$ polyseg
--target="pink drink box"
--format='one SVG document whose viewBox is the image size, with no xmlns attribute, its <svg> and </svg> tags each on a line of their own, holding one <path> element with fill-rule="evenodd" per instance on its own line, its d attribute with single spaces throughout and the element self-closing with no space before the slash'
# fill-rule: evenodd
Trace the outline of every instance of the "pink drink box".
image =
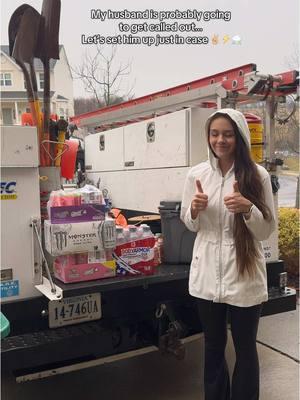
<svg viewBox="0 0 300 400">
<path fill-rule="evenodd" d="M 93 263 L 88 263 L 84 256 L 81 261 L 86 261 L 86 263 L 76 264 L 76 256 L 78 262 L 79 260 L 78 256 L 83 256 L 80 254 L 77 255 L 72 255 L 61 256 L 56 258 L 53 265 L 55 277 L 65 283 L 80 282 L 106 278 L 110 277 L 114 277 L 116 274 L 116 264 L 114 260 L 111 260 Z"/>
<path fill-rule="evenodd" d="M 81 222 L 96 221 L 105 219 L 105 213 L 106 209 L 104 205 L 90 204 L 84 204 L 76 206 L 70 206 L 50 207 L 48 213 L 50 220 L 52 224 L 63 224 Z"/>
</svg>

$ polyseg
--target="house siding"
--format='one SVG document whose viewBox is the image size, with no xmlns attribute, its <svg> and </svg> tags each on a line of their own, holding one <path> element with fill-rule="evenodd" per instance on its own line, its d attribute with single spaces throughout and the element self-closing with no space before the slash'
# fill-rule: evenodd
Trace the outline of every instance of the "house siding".
<svg viewBox="0 0 300 400">
<path fill-rule="evenodd" d="M 67 101 L 57 101 L 57 112 L 59 112 L 59 108 L 64 108 L 68 107 L 69 111 L 69 116 L 74 116 L 73 84 L 73 80 L 64 48 L 62 46 L 60 53 L 60 59 L 56 63 L 54 71 L 54 90 L 62 96 L 68 99 Z"/>
<path fill-rule="evenodd" d="M 74 116 L 73 84 L 73 80 L 66 55 L 64 47 L 60 45 L 60 60 L 58 60 L 54 63 L 52 59 L 52 65 L 55 64 L 53 68 L 50 72 L 50 90 L 55 92 L 51 100 L 51 112 L 61 114 L 65 117 Z M 10 86 L 0 86 L 1 92 L 26 92 L 24 84 L 24 76 L 21 68 L 7 54 L 7 48 L 5 52 L 2 47 L 1 45 L 0 62 L 0 67 L 1 73 L 11 73 L 12 85 Z M 21 124 L 21 114 L 26 111 L 29 107 L 27 100 L 16 99 L 16 100 L 2 98 L 1 103 L 0 124 L 3 124 L 3 116 L 2 109 L 12 109 L 13 119 L 13 124 Z M 36 72 L 37 78 L 38 88 L 40 91 L 39 78 L 39 73 L 44 71 L 40 67 L 36 68 L 39 63 L 35 63 Z M 40 95 L 41 110 L 43 106 L 43 99 Z M 58 95 L 68 99 L 57 99 Z M 63 113 L 59 112 L 63 109 Z"/>
</svg>

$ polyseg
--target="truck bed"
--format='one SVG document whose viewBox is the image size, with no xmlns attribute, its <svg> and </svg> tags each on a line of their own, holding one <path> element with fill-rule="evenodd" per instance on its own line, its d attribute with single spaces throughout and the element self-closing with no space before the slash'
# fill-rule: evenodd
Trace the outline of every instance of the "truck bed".
<svg viewBox="0 0 300 400">
<path fill-rule="evenodd" d="M 190 266 L 186 264 L 178 264 L 174 265 L 170 264 L 163 264 L 158 266 L 154 275 L 141 275 L 125 276 L 102 279 L 102 280 L 63 284 L 60 280 L 54 279 L 55 284 L 63 290 L 64 297 L 68 297 L 94 292 L 95 290 L 103 292 L 114 290 L 126 289 L 140 286 L 144 287 L 155 284 L 184 279 L 188 278 Z"/>
</svg>

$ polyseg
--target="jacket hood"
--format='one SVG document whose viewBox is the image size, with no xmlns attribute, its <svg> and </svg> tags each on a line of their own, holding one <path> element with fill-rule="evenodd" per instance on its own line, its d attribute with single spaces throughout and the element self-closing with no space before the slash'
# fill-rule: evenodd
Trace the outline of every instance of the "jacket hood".
<svg viewBox="0 0 300 400">
<path fill-rule="evenodd" d="M 251 146 L 250 137 L 250 132 L 248 126 L 245 116 L 239 111 L 229 108 L 225 108 L 227 109 L 222 109 L 218 110 L 211 115 L 206 122 L 205 127 L 205 132 L 207 139 L 208 137 L 208 127 L 211 120 L 214 115 L 218 113 L 219 114 L 225 114 L 229 116 L 236 124 L 239 132 L 246 145 L 247 145 L 250 150 Z M 208 147 L 208 154 L 209 160 L 212 166 L 212 167 L 216 168 L 217 166 L 217 158 L 216 158 L 211 150 L 209 144 Z"/>
</svg>

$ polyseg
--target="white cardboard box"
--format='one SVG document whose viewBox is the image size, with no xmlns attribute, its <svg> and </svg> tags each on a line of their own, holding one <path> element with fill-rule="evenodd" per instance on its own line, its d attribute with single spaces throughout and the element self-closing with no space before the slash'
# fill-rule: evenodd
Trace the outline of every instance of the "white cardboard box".
<svg viewBox="0 0 300 400">
<path fill-rule="evenodd" d="M 51 224 L 49 220 L 46 220 L 44 224 L 45 243 L 46 249 L 51 255 L 56 256 L 79 252 L 84 252 L 101 250 L 103 247 L 101 236 L 101 225 L 102 221 L 86 222 L 67 224 Z"/>
</svg>

